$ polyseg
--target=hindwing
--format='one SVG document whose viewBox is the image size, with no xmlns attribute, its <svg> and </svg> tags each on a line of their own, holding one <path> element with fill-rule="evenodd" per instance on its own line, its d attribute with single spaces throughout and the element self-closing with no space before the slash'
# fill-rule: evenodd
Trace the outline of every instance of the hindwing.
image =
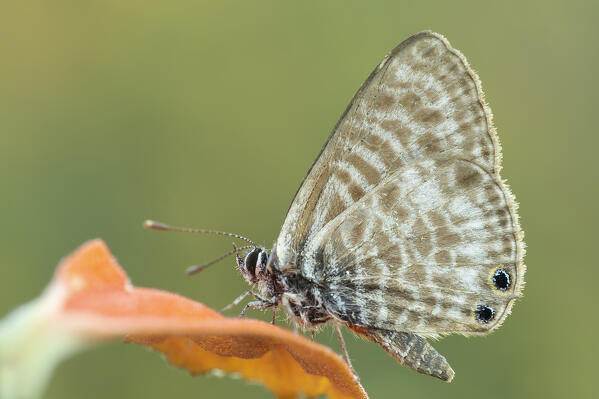
<svg viewBox="0 0 599 399">
<path fill-rule="evenodd" d="M 504 192 L 503 185 L 476 162 L 455 158 L 450 159 L 421 161 L 405 167 L 391 175 L 338 217 L 329 222 L 306 246 L 302 264 L 302 273 L 318 285 L 326 308 L 339 319 L 349 324 L 396 331 L 405 331 L 427 336 L 434 336 L 451 333 L 483 333 L 501 324 L 520 292 L 522 272 L 520 238 L 521 233 L 514 217 L 511 198 Z M 504 271 L 509 281 L 506 287 L 499 288 L 493 278 L 498 270 Z M 487 306 L 493 313 L 489 320 L 481 320 L 477 313 L 478 306 Z"/>
</svg>

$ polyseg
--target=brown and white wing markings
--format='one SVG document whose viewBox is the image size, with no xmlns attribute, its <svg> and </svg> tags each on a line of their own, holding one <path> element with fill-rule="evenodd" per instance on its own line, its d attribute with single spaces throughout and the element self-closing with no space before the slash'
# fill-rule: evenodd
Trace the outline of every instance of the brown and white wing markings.
<svg viewBox="0 0 599 399">
<path fill-rule="evenodd" d="M 471 71 L 462 55 L 451 47 L 445 38 L 433 32 L 422 32 L 409 38 L 396 47 L 376 68 L 357 93 L 337 124 L 295 196 L 289 209 L 277 242 L 277 255 L 283 269 L 300 264 L 303 246 L 326 224 L 366 194 L 391 173 L 418 160 L 442 157 L 459 157 L 475 161 L 491 173 L 497 174 L 499 170 L 499 147 L 492 127 L 490 111 L 485 105 L 476 75 Z"/>
<path fill-rule="evenodd" d="M 510 199 L 492 175 L 475 162 L 456 158 L 416 162 L 397 171 L 323 228 L 305 248 L 305 268 L 314 269 L 314 281 L 320 286 L 325 306 L 339 319 L 350 324 L 394 331 L 405 331 L 431 337 L 452 333 L 470 334 L 486 332 L 501 324 L 515 299 L 519 296 L 522 271 L 519 237 L 520 233 L 512 214 Z M 510 285 L 504 290 L 499 290 L 492 279 L 497 270 L 504 270 L 510 277 Z M 489 306 L 493 312 L 492 320 L 480 321 L 475 312 L 478 306 Z"/>
<path fill-rule="evenodd" d="M 524 246 L 513 197 L 499 175 L 501 151 L 478 79 L 463 56 L 440 35 L 432 32 L 421 32 L 402 42 L 378 65 L 357 93 L 335 127 L 292 201 L 276 245 L 276 256 L 281 272 L 300 273 L 318 287 L 324 306 L 332 316 L 379 344 L 404 364 L 416 370 L 449 381 L 454 372 L 445 359 L 423 338 L 452 333 L 468 334 L 485 333 L 501 324 L 521 290 L 525 268 L 523 264 Z M 505 289 L 499 289 L 492 277 L 503 270 L 510 282 Z"/>
</svg>

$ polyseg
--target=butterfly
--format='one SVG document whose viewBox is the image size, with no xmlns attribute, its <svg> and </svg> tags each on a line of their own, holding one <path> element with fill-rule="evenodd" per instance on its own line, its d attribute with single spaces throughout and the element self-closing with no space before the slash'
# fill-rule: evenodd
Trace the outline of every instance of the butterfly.
<svg viewBox="0 0 599 399">
<path fill-rule="evenodd" d="M 426 340 L 454 333 L 466 335 L 486 334 L 502 324 L 522 290 L 525 267 L 523 263 L 524 247 L 514 197 L 500 176 L 501 151 L 489 108 L 485 102 L 479 79 L 461 53 L 453 48 L 441 34 L 425 31 L 413 35 L 394 48 L 377 66 L 358 91 L 336 125 L 300 186 L 289 208 L 276 243 L 270 253 L 252 242 L 245 257 L 236 256 L 239 269 L 247 281 L 258 286 L 261 293 L 247 292 L 257 299 L 245 306 L 264 309 L 282 307 L 304 328 L 312 329 L 329 321 L 335 326 L 348 361 L 339 326 L 345 326 L 381 346 L 402 364 L 419 372 L 450 382 L 455 374 L 448 361 Z"/>
</svg>

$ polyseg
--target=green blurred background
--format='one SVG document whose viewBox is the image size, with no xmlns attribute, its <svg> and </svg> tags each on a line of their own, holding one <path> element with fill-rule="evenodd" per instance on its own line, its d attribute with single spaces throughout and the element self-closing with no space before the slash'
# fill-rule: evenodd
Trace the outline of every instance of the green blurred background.
<svg viewBox="0 0 599 399">
<path fill-rule="evenodd" d="M 504 173 L 518 199 L 528 247 L 525 295 L 501 329 L 483 338 L 447 337 L 434 345 L 448 358 L 458 375 L 449 385 L 404 369 L 375 344 L 347 336 L 349 352 L 371 398 L 401 397 L 412 398 L 590 397 L 597 372 L 597 259 L 591 255 L 597 236 L 598 167 L 596 159 L 598 114 L 599 8 L 594 1 L 206 1 L 1 1 L 0 7 L 0 315 L 38 295 L 52 275 L 56 262 L 88 238 L 103 237 L 136 284 L 175 291 L 219 309 L 247 287 L 229 260 L 191 279 L 183 274 L 184 267 L 209 260 L 230 248 L 231 239 L 145 231 L 140 225 L 147 217 L 171 223 L 240 232 L 271 248 L 293 194 L 336 121 L 363 80 L 390 49 L 412 33 L 428 28 L 442 33 L 466 55 L 482 79 L 504 149 Z M 272 397 L 264 388 L 231 378 L 190 377 L 186 372 L 167 366 L 161 357 L 141 347 L 113 342 L 72 358 L 59 367 L 47 391 L 47 398 L 166 397 Z M 326 328 L 317 339 L 339 349 L 331 330 Z"/>
</svg>

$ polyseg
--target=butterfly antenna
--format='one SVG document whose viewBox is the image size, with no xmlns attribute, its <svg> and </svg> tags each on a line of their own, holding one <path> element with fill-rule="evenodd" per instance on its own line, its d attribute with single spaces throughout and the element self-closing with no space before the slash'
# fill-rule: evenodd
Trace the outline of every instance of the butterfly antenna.
<svg viewBox="0 0 599 399">
<path fill-rule="evenodd" d="M 255 248 L 259 247 L 253 241 L 246 237 L 233 233 L 211 230 L 190 228 L 186 227 L 171 226 L 158 222 L 150 220 L 146 220 L 143 225 L 146 228 L 155 230 L 184 232 L 209 234 L 227 236 L 237 238 L 245 241 L 251 244 Z"/>
<path fill-rule="evenodd" d="M 145 228 L 164 231 L 172 231 L 196 233 L 200 233 L 226 236 L 240 239 L 252 244 L 238 248 L 233 244 L 234 249 L 215 259 L 204 264 L 192 266 L 186 269 L 186 273 L 189 275 L 193 275 L 222 260 L 235 253 L 239 257 L 238 252 L 244 250 L 258 247 L 253 241 L 246 237 L 233 233 L 202 229 L 197 229 L 185 227 L 172 226 L 150 220 L 146 220 L 143 225 Z"/>
<path fill-rule="evenodd" d="M 200 265 L 192 266 L 186 269 L 186 273 L 189 275 L 193 275 L 202 271 L 206 268 L 216 263 L 217 263 L 231 255 L 236 254 L 241 251 L 248 249 L 255 248 L 253 245 L 249 245 L 238 248 L 234 245 L 234 249 L 229 251 L 223 255 L 213 260 L 206 263 Z"/>
</svg>

